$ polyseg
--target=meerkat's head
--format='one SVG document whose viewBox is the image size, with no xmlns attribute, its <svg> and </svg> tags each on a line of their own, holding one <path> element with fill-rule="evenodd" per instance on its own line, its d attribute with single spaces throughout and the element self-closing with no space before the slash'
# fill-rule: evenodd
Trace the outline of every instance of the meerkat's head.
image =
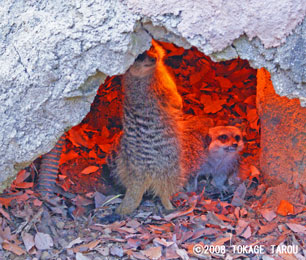
<svg viewBox="0 0 306 260">
<path fill-rule="evenodd" d="M 215 154 L 227 156 L 232 156 L 236 155 L 243 149 L 244 145 L 242 138 L 242 134 L 240 130 L 236 127 L 232 126 L 216 126 L 218 127 L 214 127 L 210 128 L 208 134 L 206 138 L 209 152 Z"/>
<path fill-rule="evenodd" d="M 135 77 L 142 78 L 152 74 L 155 69 L 156 65 L 156 58 L 149 55 L 148 54 L 147 52 L 144 53 L 139 55 L 132 66 L 129 68 L 128 73 L 132 73 L 130 74 Z"/>
</svg>

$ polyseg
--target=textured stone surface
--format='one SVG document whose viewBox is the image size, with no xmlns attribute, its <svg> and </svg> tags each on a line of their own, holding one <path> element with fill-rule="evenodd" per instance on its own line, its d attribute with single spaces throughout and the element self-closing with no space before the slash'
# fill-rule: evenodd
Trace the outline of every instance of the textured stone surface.
<svg viewBox="0 0 306 260">
<path fill-rule="evenodd" d="M 296 189 L 300 187 L 306 188 L 306 108 L 300 106 L 298 99 L 289 99 L 286 97 L 281 97 L 275 93 L 271 82 L 269 73 L 264 68 L 257 71 L 257 106 L 258 112 L 261 122 L 261 142 L 260 167 L 264 175 L 271 185 L 283 183 L 289 184 Z"/>
<path fill-rule="evenodd" d="M 136 0 L 84 0 L 73 2 L 57 0 L 53 1 L 16 1 L 3 0 L 1 4 L 0 14 L 1 18 L 0 29 L 0 143 L 0 182 L 4 182 L 1 189 L 5 186 L 18 170 L 38 156 L 50 150 L 58 138 L 65 130 L 81 121 L 88 111 L 99 84 L 104 80 L 105 76 L 123 73 L 132 63 L 138 54 L 149 48 L 152 35 L 161 40 L 167 40 L 185 47 L 195 46 L 207 54 L 213 55 L 235 42 L 236 48 L 215 56 L 238 55 L 251 59 L 254 66 L 265 66 L 275 72 L 272 76 L 276 83 L 275 87 L 279 93 L 304 98 L 305 76 L 301 66 L 304 62 L 300 47 L 304 45 L 305 29 L 301 26 L 297 28 L 295 33 L 286 40 L 286 36 L 301 22 L 305 14 L 306 7 L 303 0 L 266 1 L 262 0 L 248 0 L 242 5 L 240 0 L 179 1 L 175 0 L 166 1 Z M 256 38 L 249 43 L 250 38 Z M 266 50 L 271 47 L 278 47 Z"/>
<path fill-rule="evenodd" d="M 123 73 L 134 60 L 136 55 L 149 48 L 151 39 L 137 24 L 138 15 L 125 15 L 127 9 L 118 1 L 77 1 L 72 3 L 63 1 L 36 1 L 2 1 L 0 12 L 1 19 L 0 28 L 0 122 L 1 126 L 0 135 L 0 182 L 5 181 L 22 167 L 28 164 L 38 156 L 50 150 L 64 130 L 80 122 L 90 109 L 90 105 L 96 93 L 97 88 L 104 80 L 106 75 Z"/>
</svg>

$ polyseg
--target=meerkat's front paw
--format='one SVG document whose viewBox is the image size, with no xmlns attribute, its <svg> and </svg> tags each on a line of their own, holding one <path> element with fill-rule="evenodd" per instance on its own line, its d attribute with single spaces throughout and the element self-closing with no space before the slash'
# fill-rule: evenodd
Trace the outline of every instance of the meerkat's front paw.
<svg viewBox="0 0 306 260">
<path fill-rule="evenodd" d="M 160 198 L 163 206 L 165 209 L 165 210 L 169 211 L 173 211 L 175 209 L 171 202 L 169 197 L 166 194 L 165 196 L 161 196 Z"/>
<path fill-rule="evenodd" d="M 127 215 L 133 212 L 135 208 L 128 207 L 128 206 L 123 203 L 122 203 L 117 207 L 118 208 L 114 211 L 118 214 L 122 216 L 123 215 Z"/>
</svg>

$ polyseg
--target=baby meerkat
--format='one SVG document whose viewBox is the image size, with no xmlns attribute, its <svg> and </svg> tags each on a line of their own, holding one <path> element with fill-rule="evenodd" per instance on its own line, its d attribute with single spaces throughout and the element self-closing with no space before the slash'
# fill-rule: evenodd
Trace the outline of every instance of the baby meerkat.
<svg viewBox="0 0 306 260">
<path fill-rule="evenodd" d="M 232 126 L 217 126 L 209 129 L 205 141 L 207 146 L 202 165 L 196 175 L 194 182 L 194 190 L 198 189 L 197 188 L 197 181 L 200 176 L 212 177 L 212 183 L 219 191 L 222 197 L 222 193 L 227 190 L 225 186 L 225 182 L 230 179 L 232 183 L 237 184 L 239 181 L 239 175 L 238 177 L 239 169 L 240 153 L 243 149 L 244 145 L 242 138 L 242 134 L 240 130 L 236 127 Z"/>
</svg>

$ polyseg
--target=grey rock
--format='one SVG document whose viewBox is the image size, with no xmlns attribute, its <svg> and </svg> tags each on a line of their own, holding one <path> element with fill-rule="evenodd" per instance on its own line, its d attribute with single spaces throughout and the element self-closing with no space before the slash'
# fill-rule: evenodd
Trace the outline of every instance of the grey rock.
<svg viewBox="0 0 306 260">
<path fill-rule="evenodd" d="M 40 155 L 49 151 L 64 131 L 79 123 L 88 112 L 99 85 L 103 82 L 107 75 L 122 74 L 133 62 L 136 56 L 149 48 L 151 39 L 149 35 L 138 25 L 138 15 L 132 15 L 120 1 L 106 1 L 79 1 L 75 2 L 55 1 L 4 1 L 0 10 L 1 21 L 0 26 L 0 122 L 1 126 L 0 135 L 1 148 L 0 153 L 0 180 L 3 184 L 1 190 L 10 183 L 16 172 L 28 164 Z"/>
</svg>

